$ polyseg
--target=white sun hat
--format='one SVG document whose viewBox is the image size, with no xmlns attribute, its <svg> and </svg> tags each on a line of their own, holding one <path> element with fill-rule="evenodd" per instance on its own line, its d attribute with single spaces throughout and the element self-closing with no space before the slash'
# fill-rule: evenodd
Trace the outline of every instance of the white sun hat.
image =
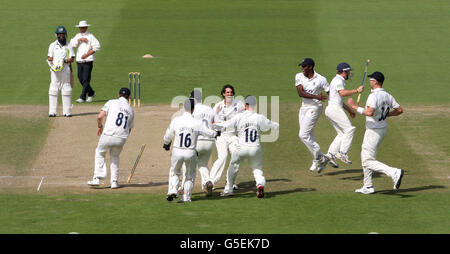
<svg viewBox="0 0 450 254">
<path fill-rule="evenodd" d="M 83 21 L 80 21 L 78 25 L 75 26 L 78 27 L 87 27 L 91 25 L 86 23 L 88 22 L 85 20 L 81 20 Z"/>
</svg>

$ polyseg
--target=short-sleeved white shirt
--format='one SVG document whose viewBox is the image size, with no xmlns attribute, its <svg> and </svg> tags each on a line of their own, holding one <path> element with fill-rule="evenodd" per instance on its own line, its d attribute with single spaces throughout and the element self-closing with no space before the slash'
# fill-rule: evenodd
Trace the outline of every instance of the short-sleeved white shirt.
<svg viewBox="0 0 450 254">
<path fill-rule="evenodd" d="M 52 57 L 54 63 L 61 61 L 63 62 L 64 59 L 68 59 L 74 57 L 75 55 L 73 50 L 72 47 L 70 47 L 69 43 L 66 43 L 66 45 L 62 45 L 57 41 L 59 40 L 55 40 L 54 42 L 49 45 L 48 53 L 48 57 Z M 65 62 L 63 68 L 68 68 L 69 64 Z"/>
<path fill-rule="evenodd" d="M 201 103 L 196 103 L 195 106 L 194 111 L 192 115 L 195 119 L 202 121 L 203 124 L 209 128 L 212 128 L 212 123 L 214 119 L 214 112 L 212 108 Z M 201 140 L 214 140 L 214 138 L 206 136 L 200 135 L 199 135 L 198 139 Z"/>
<path fill-rule="evenodd" d="M 305 92 L 310 93 L 308 94 L 316 95 L 320 94 L 324 89 L 325 93 L 329 91 L 329 84 L 326 79 L 326 78 L 316 72 L 314 72 L 314 76 L 310 79 L 304 76 L 305 75 L 301 72 L 302 73 L 297 73 L 295 77 L 295 85 L 296 87 L 300 85 L 302 85 Z M 322 102 L 320 100 L 316 99 L 306 98 L 302 98 L 302 106 L 322 106 Z"/>
<path fill-rule="evenodd" d="M 134 127 L 134 110 L 130 106 L 127 99 L 121 97 L 119 98 L 110 100 L 103 106 L 101 110 L 107 112 L 107 117 L 103 131 L 103 135 L 107 135 L 122 138 L 128 138 L 130 133 L 130 129 Z"/>
<path fill-rule="evenodd" d="M 345 90 L 345 80 L 340 74 L 336 75 L 330 83 L 329 98 L 329 105 L 331 104 L 341 106 L 342 108 L 343 104 L 343 100 L 339 93 L 340 90 Z"/>
<path fill-rule="evenodd" d="M 388 93 L 382 88 L 379 88 L 372 90 L 366 102 L 366 109 L 368 105 L 375 110 L 373 116 L 366 116 L 366 128 L 376 129 L 379 128 L 384 128 L 388 125 L 385 120 L 390 109 L 396 109 L 400 107 L 400 106 L 396 101 L 394 97 Z"/>
<path fill-rule="evenodd" d="M 244 105 L 241 101 L 237 100 L 233 100 L 233 102 L 230 106 L 226 106 L 224 99 L 216 104 L 215 105 L 213 109 L 215 113 L 215 117 L 214 120 L 216 122 L 220 122 L 227 121 L 233 118 L 235 115 L 244 111 Z M 231 128 L 227 128 L 221 133 L 235 133 L 235 128 L 233 127 L 229 127 Z"/>
</svg>

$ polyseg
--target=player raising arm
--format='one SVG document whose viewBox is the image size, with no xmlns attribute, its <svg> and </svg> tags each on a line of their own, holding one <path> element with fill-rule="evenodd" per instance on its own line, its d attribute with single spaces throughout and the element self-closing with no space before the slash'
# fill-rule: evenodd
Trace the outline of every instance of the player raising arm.
<svg viewBox="0 0 450 254">
<path fill-rule="evenodd" d="M 396 101 L 393 96 L 388 93 L 382 88 L 384 80 L 384 75 L 380 72 L 375 72 L 369 75 L 372 91 L 367 100 L 365 108 L 359 107 L 355 104 L 351 98 L 348 99 L 348 104 L 359 113 L 366 116 L 366 130 L 362 146 L 361 157 L 364 176 L 364 184 L 362 188 L 355 190 L 355 192 L 365 194 L 370 194 L 375 192 L 372 181 L 372 174 L 374 171 L 383 173 L 392 178 L 394 184 L 393 188 L 397 190 L 400 186 L 404 172 L 402 169 L 394 168 L 380 162 L 376 160 L 377 150 L 386 134 L 386 126 L 387 128 L 386 117 L 397 116 L 403 113 L 403 109 Z"/>
</svg>

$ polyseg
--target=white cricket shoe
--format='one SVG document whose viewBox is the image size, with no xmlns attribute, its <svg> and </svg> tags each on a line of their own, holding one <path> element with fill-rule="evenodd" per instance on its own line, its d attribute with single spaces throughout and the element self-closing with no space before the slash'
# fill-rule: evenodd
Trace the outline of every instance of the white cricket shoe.
<svg viewBox="0 0 450 254">
<path fill-rule="evenodd" d="M 94 178 L 90 181 L 88 181 L 88 185 L 91 186 L 99 186 L 100 184 L 100 179 L 98 178 Z"/>
<path fill-rule="evenodd" d="M 178 202 L 178 203 L 182 203 L 191 202 L 191 198 L 186 195 L 183 195 Z"/>
<path fill-rule="evenodd" d="M 397 170 L 397 171 L 393 178 L 394 185 L 393 189 L 398 190 L 400 187 L 402 179 L 404 174 L 404 170 L 398 169 Z"/>
<path fill-rule="evenodd" d="M 88 96 L 88 97 L 86 101 L 87 102 L 92 102 L 94 97 L 96 96 L 96 95 L 95 91 L 93 96 Z"/>
<path fill-rule="evenodd" d="M 313 171 L 317 170 L 317 169 L 319 166 L 319 160 L 313 160 L 313 162 L 309 170 L 312 172 Z"/>
<path fill-rule="evenodd" d="M 337 162 L 336 163 L 336 158 L 333 154 L 327 153 L 329 154 L 324 155 L 327 156 L 329 160 L 329 164 L 334 168 L 339 168 L 339 166 Z"/>
<path fill-rule="evenodd" d="M 120 188 L 120 187 L 117 181 L 113 181 L 111 184 L 111 189 L 113 189 Z"/>
<path fill-rule="evenodd" d="M 75 101 L 78 103 L 83 103 L 86 101 L 80 98 Z"/>
<path fill-rule="evenodd" d="M 234 184 L 233 186 L 233 190 L 238 190 L 239 188 L 237 184 Z"/>
<path fill-rule="evenodd" d="M 326 166 L 330 160 L 329 159 L 327 156 L 323 155 L 321 159 L 319 161 L 319 165 L 317 169 L 317 172 L 319 173 L 323 172 L 322 171 Z"/>
<path fill-rule="evenodd" d="M 221 193 L 220 191 L 220 196 L 224 197 L 229 196 L 234 196 L 234 193 L 232 192 L 228 192 L 222 191 Z"/>
<path fill-rule="evenodd" d="M 356 193 L 367 194 L 371 194 L 375 192 L 374 188 L 372 187 L 363 187 L 359 189 L 356 189 L 355 191 Z"/>
<path fill-rule="evenodd" d="M 343 153 L 338 153 L 334 156 L 338 159 L 347 164 L 352 164 L 352 161 L 350 161 L 348 155 Z"/>
</svg>

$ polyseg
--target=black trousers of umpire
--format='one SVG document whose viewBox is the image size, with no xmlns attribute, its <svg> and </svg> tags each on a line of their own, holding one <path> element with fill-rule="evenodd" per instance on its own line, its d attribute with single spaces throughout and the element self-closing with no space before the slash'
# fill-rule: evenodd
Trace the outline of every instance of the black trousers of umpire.
<svg viewBox="0 0 450 254">
<path fill-rule="evenodd" d="M 93 67 L 93 61 L 89 62 L 87 62 L 81 63 L 77 62 L 78 78 L 80 82 L 83 87 L 80 97 L 81 99 L 86 100 L 86 96 L 93 96 L 95 92 L 90 85 L 91 75 L 91 74 Z"/>
</svg>

